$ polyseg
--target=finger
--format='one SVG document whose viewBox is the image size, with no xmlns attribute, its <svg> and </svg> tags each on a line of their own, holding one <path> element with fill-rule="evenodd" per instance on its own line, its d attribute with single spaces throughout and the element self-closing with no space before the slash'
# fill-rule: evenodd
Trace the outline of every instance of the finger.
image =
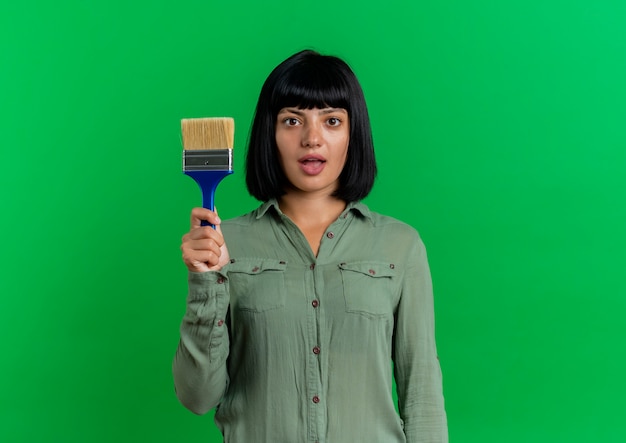
<svg viewBox="0 0 626 443">
<path fill-rule="evenodd" d="M 221 230 L 215 229 L 208 226 L 203 226 L 192 230 L 187 234 L 183 238 L 182 244 L 194 244 L 194 250 L 197 246 L 198 249 L 206 249 L 200 244 L 203 242 L 212 242 L 216 243 L 219 248 L 224 244 L 224 239 Z M 220 227 L 217 224 L 216 227 Z"/>
<path fill-rule="evenodd" d="M 188 265 L 188 269 L 193 272 L 207 272 L 210 270 L 209 266 L 205 263 L 198 261 L 193 261 L 189 267 Z"/>
<path fill-rule="evenodd" d="M 181 249 L 189 251 L 199 250 L 197 251 L 208 250 L 219 250 L 225 242 L 221 233 L 210 227 L 200 227 L 193 230 L 183 236 L 181 244 Z"/>
<path fill-rule="evenodd" d="M 186 242 L 181 245 L 181 249 L 186 255 L 190 256 L 207 252 L 212 252 L 218 255 L 221 253 L 221 245 L 217 242 L 211 239 L 203 239 L 199 240 L 191 240 Z"/>
<path fill-rule="evenodd" d="M 208 267 L 219 265 L 221 252 L 219 251 L 191 251 L 183 250 L 182 258 L 185 265 L 191 270 L 197 270 L 202 269 L 208 270 Z M 201 264 L 206 265 L 206 268 Z"/>
<path fill-rule="evenodd" d="M 219 217 L 216 212 L 210 210 L 205 208 L 193 208 L 191 214 L 191 229 L 201 226 L 202 221 L 206 221 L 213 225 L 217 225 L 221 223 L 221 219 Z"/>
<path fill-rule="evenodd" d="M 217 216 L 218 220 L 215 224 L 214 222 L 215 227 L 215 231 L 222 237 L 222 245 L 223 243 L 223 235 L 222 233 L 220 223 L 221 225 L 221 219 L 219 219 L 219 216 L 217 207 L 215 207 L 215 215 Z"/>
<path fill-rule="evenodd" d="M 200 262 L 209 264 L 210 265 L 218 264 L 221 253 L 220 251 L 210 251 L 183 251 L 183 261 L 187 264 L 192 264 L 196 262 Z"/>
<path fill-rule="evenodd" d="M 221 242 L 220 246 L 224 243 L 222 229 L 221 231 L 221 226 L 218 222 L 218 224 L 215 224 L 215 228 L 214 230 L 217 235 L 216 240 L 221 238 Z"/>
</svg>

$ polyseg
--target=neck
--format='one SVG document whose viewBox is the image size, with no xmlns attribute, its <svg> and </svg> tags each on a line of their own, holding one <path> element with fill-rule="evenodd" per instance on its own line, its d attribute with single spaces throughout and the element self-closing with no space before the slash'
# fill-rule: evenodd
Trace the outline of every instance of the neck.
<svg viewBox="0 0 626 443">
<path fill-rule="evenodd" d="M 312 227 L 316 227 L 326 229 L 330 224 L 336 220 L 346 207 L 346 202 L 338 198 L 326 195 L 321 196 L 308 194 L 303 195 L 299 195 L 292 193 L 287 193 L 279 199 L 279 206 L 282 212 L 292 220 L 296 225 L 302 229 L 306 229 Z"/>
</svg>

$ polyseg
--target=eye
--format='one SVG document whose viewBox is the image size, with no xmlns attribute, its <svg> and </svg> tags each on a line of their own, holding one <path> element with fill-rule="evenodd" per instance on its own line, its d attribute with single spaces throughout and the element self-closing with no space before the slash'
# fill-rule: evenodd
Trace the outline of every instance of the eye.
<svg viewBox="0 0 626 443">
<path fill-rule="evenodd" d="M 291 117 L 287 117 L 282 120 L 285 125 L 288 126 L 295 126 L 299 124 L 299 120 L 297 118 Z"/>
<path fill-rule="evenodd" d="M 327 123 L 331 126 L 338 126 L 341 124 L 341 120 L 339 118 L 335 117 L 330 117 L 327 121 Z"/>
</svg>

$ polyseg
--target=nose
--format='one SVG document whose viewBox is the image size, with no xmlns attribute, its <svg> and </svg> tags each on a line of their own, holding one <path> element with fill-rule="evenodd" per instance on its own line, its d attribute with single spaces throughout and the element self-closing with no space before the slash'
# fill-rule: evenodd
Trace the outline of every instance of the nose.
<svg viewBox="0 0 626 443">
<path fill-rule="evenodd" d="M 321 129 L 318 124 L 314 123 L 306 123 L 303 129 L 302 136 L 302 147 L 313 148 L 321 146 L 322 142 L 322 136 Z"/>
</svg>

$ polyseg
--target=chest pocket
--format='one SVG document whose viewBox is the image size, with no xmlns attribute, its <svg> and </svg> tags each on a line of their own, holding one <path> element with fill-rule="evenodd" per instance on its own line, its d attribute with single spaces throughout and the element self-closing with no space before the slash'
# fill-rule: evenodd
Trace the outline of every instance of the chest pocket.
<svg viewBox="0 0 626 443">
<path fill-rule="evenodd" d="M 287 265 L 285 260 L 245 258 L 232 260 L 228 265 L 228 273 L 231 308 L 244 311 L 261 312 L 284 307 L 286 294 L 284 279 L 284 275 Z"/>
<path fill-rule="evenodd" d="M 341 263 L 339 267 L 341 272 L 346 311 L 361 314 L 367 317 L 393 316 L 398 291 L 397 277 L 397 271 L 394 264 L 378 262 L 355 262 L 353 263 Z"/>
</svg>

